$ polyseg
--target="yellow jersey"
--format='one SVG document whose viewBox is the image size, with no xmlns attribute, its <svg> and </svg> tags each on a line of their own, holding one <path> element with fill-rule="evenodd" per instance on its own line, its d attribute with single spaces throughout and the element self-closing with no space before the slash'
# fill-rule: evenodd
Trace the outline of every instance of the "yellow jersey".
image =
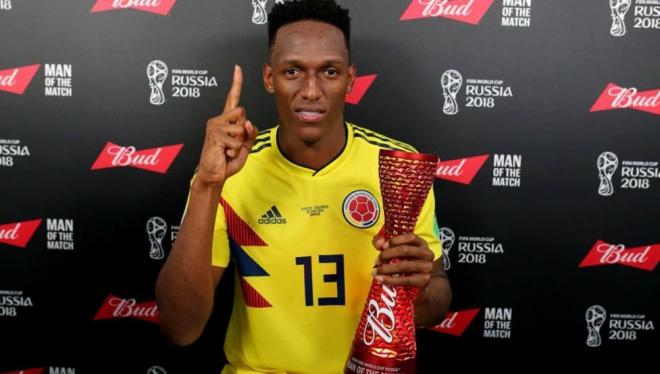
<svg viewBox="0 0 660 374">
<path fill-rule="evenodd" d="M 225 182 L 215 223 L 212 251 L 212 266 L 227 267 L 231 257 L 236 265 L 234 302 L 224 346 L 228 364 L 223 368 L 222 374 L 235 373 L 342 373 L 372 281 L 371 273 L 378 252 L 372 245 L 372 239 L 380 230 L 385 221 L 378 174 L 378 155 L 381 148 L 416 152 L 411 146 L 346 122 L 346 143 L 341 153 L 321 170 L 313 170 L 289 161 L 277 146 L 277 127 L 261 132 L 257 137 L 244 167 Z M 415 232 L 428 242 L 437 259 L 441 254 L 434 211 L 434 195 L 431 191 L 420 214 Z"/>
</svg>

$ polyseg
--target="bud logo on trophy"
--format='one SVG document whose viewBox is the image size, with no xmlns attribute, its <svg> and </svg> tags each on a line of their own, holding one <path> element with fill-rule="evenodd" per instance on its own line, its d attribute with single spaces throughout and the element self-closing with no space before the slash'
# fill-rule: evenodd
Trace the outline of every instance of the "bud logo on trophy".
<svg viewBox="0 0 660 374">
<path fill-rule="evenodd" d="M 345 366 L 344 373 L 363 373 L 368 372 L 376 374 L 414 373 L 416 351 L 414 313 L 414 301 L 419 290 L 409 286 L 389 286 L 373 281 L 353 343 L 352 349 Z M 385 219 L 385 223 L 382 233 L 386 240 L 399 235 L 413 232 L 419 214 L 433 183 L 438 156 L 381 149 L 379 157 L 379 172 Z"/>
</svg>

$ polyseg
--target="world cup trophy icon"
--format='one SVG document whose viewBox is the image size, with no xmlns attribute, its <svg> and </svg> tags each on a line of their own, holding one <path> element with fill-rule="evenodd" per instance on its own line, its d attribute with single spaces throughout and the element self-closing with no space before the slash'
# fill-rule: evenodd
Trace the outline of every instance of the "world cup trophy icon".
<svg viewBox="0 0 660 374">
<path fill-rule="evenodd" d="M 597 161 L 597 167 L 599 175 L 600 183 L 598 189 L 599 195 L 604 196 L 611 196 L 614 192 L 614 186 L 612 180 L 612 178 L 618 166 L 618 159 L 616 155 L 612 152 L 603 152 L 598 156 Z"/>
<path fill-rule="evenodd" d="M 162 61 L 158 60 L 154 60 L 148 64 L 147 69 L 147 76 L 150 88 L 150 103 L 154 105 L 162 105 L 165 101 L 165 95 L 163 91 L 163 85 L 168 75 L 168 68 L 166 64 Z"/>
<path fill-rule="evenodd" d="M 444 72 L 441 77 L 441 84 L 443 91 L 444 102 L 443 107 L 443 113 L 449 115 L 455 115 L 459 110 L 458 101 L 457 103 L 456 97 L 462 85 L 463 81 L 461 74 L 455 70 L 451 69 Z"/>
<path fill-rule="evenodd" d="M 166 222 L 163 218 L 155 216 L 156 217 L 152 217 L 147 221 L 146 228 L 147 235 L 150 243 L 150 249 L 149 254 L 150 258 L 157 260 L 163 259 L 165 256 L 162 244 L 162 241 L 165 236 L 167 228 Z"/>
<path fill-rule="evenodd" d="M 445 270 L 450 269 L 451 265 L 449 257 L 449 253 L 455 241 L 455 235 L 452 229 L 446 227 L 442 227 L 439 231 L 440 238 L 443 250 L 441 260 L 442 258 L 442 263 Z"/>
<path fill-rule="evenodd" d="M 618 37 L 622 36 L 626 34 L 626 28 L 624 18 L 626 14 L 630 8 L 631 4 L 631 0 L 610 0 L 610 5 L 612 21 L 610 32 L 612 36 Z"/>
<path fill-rule="evenodd" d="M 252 18 L 252 22 L 259 25 L 266 24 L 268 20 L 267 16 L 266 5 L 268 0 L 252 0 L 253 12 Z"/>
<path fill-rule="evenodd" d="M 606 311 L 602 306 L 598 305 L 593 305 L 586 310 L 585 317 L 587 328 L 588 334 L 586 344 L 589 347 L 597 347 L 601 345 L 601 341 L 600 330 L 606 319 Z"/>
<path fill-rule="evenodd" d="M 419 291 L 415 286 L 389 286 L 373 281 L 344 370 L 344 374 L 371 373 L 405 374 L 415 373 L 416 344 L 415 340 L 414 301 Z M 387 240 L 398 235 L 414 232 L 416 221 L 433 183 L 435 170 L 437 166 L 437 156 L 417 153 L 410 153 L 393 150 L 381 150 L 379 156 L 379 173 L 385 220 L 382 235 Z M 400 261 L 395 259 L 391 263 Z"/>
</svg>

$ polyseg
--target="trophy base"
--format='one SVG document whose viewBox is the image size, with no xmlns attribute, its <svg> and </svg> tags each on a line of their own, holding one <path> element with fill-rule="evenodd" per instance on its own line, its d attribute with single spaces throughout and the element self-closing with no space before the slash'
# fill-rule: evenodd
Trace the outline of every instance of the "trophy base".
<svg viewBox="0 0 660 374">
<path fill-rule="evenodd" d="M 352 351 L 346 363 L 344 370 L 344 374 L 416 374 L 416 362 L 414 357 L 406 360 L 399 360 L 395 358 L 398 354 L 388 349 L 384 349 L 353 346 Z"/>
</svg>

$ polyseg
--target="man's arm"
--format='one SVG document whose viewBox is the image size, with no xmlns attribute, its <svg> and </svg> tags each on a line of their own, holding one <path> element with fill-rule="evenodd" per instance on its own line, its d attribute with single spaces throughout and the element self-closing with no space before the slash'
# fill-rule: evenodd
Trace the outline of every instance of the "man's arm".
<svg viewBox="0 0 660 374">
<path fill-rule="evenodd" d="M 196 176 L 191 184 L 189 201 L 177 239 L 159 275 L 156 285 L 156 299 L 160 313 L 160 324 L 162 332 L 176 345 L 189 345 L 199 338 L 212 312 L 215 289 L 224 272 L 223 268 L 213 267 L 211 261 L 215 220 L 221 194 L 225 181 L 240 170 L 245 163 L 257 133 L 257 129 L 246 118 L 245 109 L 238 106 L 242 82 L 241 70 L 237 65 L 235 69 L 232 85 L 222 114 L 209 120 L 206 126 L 206 133 Z"/>
<path fill-rule="evenodd" d="M 452 297 L 450 284 L 440 259 L 433 261 L 434 255 L 425 240 L 414 234 L 404 234 L 392 238 L 387 242 L 381 236 L 374 237 L 374 246 L 381 251 L 377 261 L 374 276 L 376 281 L 391 286 L 413 286 L 419 288 L 420 292 L 415 302 L 415 322 L 417 326 L 422 327 L 433 326 L 441 323 L 449 308 Z M 393 258 L 401 259 L 396 263 L 389 263 Z M 396 274 L 405 276 L 394 276 Z"/>
</svg>

